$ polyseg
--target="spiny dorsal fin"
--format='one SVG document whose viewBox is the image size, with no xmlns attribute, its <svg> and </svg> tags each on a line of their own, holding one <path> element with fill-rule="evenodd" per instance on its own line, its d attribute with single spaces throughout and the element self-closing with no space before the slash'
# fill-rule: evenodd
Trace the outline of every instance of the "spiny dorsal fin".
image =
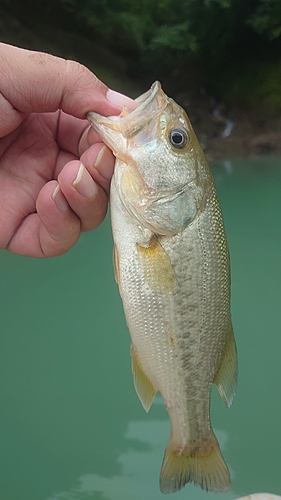
<svg viewBox="0 0 281 500">
<path fill-rule="evenodd" d="M 237 354 L 235 341 L 232 329 L 232 326 L 231 329 L 226 347 L 222 361 L 216 374 L 214 380 L 214 384 L 216 385 L 220 395 L 225 403 L 227 407 L 230 407 L 234 397 L 237 383 Z"/>
<path fill-rule="evenodd" d="M 151 240 L 149 245 L 147 248 L 137 244 L 138 251 L 145 278 L 150 288 L 157 292 L 164 293 L 174 292 L 177 287 L 177 281 L 173 266 L 168 255 L 155 236 Z"/>
<path fill-rule="evenodd" d="M 133 376 L 135 389 L 142 404 L 147 413 L 150 408 L 155 396 L 158 391 L 157 390 L 148 378 L 143 369 L 133 344 L 131 344 L 132 369 Z"/>
</svg>

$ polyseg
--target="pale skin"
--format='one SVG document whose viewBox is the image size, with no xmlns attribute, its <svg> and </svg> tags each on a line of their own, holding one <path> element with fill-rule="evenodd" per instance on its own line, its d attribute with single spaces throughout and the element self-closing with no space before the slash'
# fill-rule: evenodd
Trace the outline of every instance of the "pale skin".
<svg viewBox="0 0 281 500">
<path fill-rule="evenodd" d="M 127 97 L 111 90 L 82 65 L 43 53 L 30 51 L 0 43 L 0 244 L 0 248 L 22 255 L 33 257 L 49 257 L 61 255 L 70 249 L 78 240 L 81 232 L 94 229 L 103 221 L 107 210 L 109 189 L 114 166 L 114 158 L 111 152 L 101 141 L 86 119 L 88 111 L 95 111 L 106 116 L 120 114 L 123 104 L 132 109 L 135 103 Z"/>
</svg>

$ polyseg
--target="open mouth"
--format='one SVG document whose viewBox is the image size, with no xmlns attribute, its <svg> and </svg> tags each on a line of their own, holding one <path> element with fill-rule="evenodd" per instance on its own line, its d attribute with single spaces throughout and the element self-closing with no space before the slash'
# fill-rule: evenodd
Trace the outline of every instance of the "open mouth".
<svg viewBox="0 0 281 500">
<path fill-rule="evenodd" d="M 149 91 L 137 98 L 135 102 L 140 104 L 136 108 L 125 117 L 120 119 L 120 122 L 122 134 L 126 139 L 130 139 L 140 133 L 148 124 L 162 113 L 167 104 L 167 99 L 161 88 L 161 84 L 156 80 Z"/>
</svg>

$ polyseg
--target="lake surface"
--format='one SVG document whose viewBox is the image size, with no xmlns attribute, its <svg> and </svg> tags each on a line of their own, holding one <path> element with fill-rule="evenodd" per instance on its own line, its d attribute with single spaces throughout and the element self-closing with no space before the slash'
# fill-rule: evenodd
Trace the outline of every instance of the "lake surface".
<svg viewBox="0 0 281 500">
<path fill-rule="evenodd" d="M 212 164 L 223 211 L 230 249 L 232 268 L 232 311 L 239 356 L 239 383 L 232 409 L 226 409 L 214 388 L 212 399 L 212 422 L 232 474 L 232 491 L 221 494 L 208 494 L 189 484 L 180 493 L 164 496 L 158 490 L 158 480 L 163 454 L 169 435 L 169 421 L 160 396 L 156 398 L 149 414 L 145 413 L 134 391 L 130 366 L 129 337 L 112 268 L 112 242 L 109 219 L 93 233 L 83 235 L 76 247 L 63 257 L 47 260 L 28 259 L 0 252 L 1 337 L 0 345 L 0 500 L 149 500 L 180 499 L 205 500 L 212 499 L 231 500 L 250 493 L 266 491 L 281 495 L 281 302 L 281 159 L 264 159 L 226 161 Z"/>
</svg>

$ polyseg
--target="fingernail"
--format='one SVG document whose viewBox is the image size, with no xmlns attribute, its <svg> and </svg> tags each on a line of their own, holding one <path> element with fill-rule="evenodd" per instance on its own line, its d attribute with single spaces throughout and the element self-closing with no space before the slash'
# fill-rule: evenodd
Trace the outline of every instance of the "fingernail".
<svg viewBox="0 0 281 500">
<path fill-rule="evenodd" d="M 136 109 L 137 105 L 134 100 L 118 92 L 117 92 L 110 89 L 107 92 L 106 97 L 108 101 L 117 106 L 121 108 L 122 108 L 124 104 L 126 106 L 131 110 Z"/>
<path fill-rule="evenodd" d="M 69 209 L 69 205 L 61 190 L 59 185 L 57 185 L 53 193 L 52 198 L 55 202 L 59 210 L 64 212 L 68 210 Z"/>
<path fill-rule="evenodd" d="M 87 198 L 89 198 L 93 197 L 96 193 L 97 189 L 95 184 L 92 178 L 81 162 L 77 175 L 77 176 L 72 185 L 73 185 L 80 194 Z"/>
<path fill-rule="evenodd" d="M 96 160 L 93 166 L 95 168 L 99 165 L 106 150 L 106 146 L 103 146 L 99 152 L 97 156 Z"/>
</svg>

